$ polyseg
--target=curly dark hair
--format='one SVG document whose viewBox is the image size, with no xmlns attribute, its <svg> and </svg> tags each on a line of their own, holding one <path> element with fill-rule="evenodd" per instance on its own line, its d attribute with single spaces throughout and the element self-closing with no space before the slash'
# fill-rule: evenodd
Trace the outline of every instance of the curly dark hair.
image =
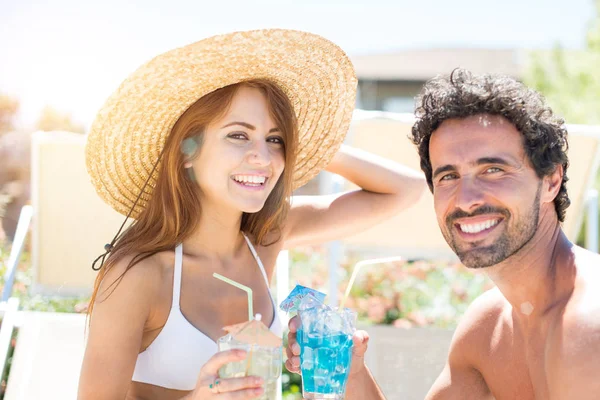
<svg viewBox="0 0 600 400">
<path fill-rule="evenodd" d="M 570 204 L 566 186 L 568 162 L 567 152 L 568 148 L 567 131 L 563 119 L 555 115 L 540 94 L 512 78 L 507 76 L 485 74 L 477 75 L 463 69 L 456 69 L 448 76 L 438 76 L 428 81 L 417 98 L 416 119 L 409 139 L 418 147 L 421 168 L 424 172 L 430 189 L 433 193 L 432 170 L 429 151 L 430 136 L 445 120 L 460 119 L 475 115 L 484 114 L 498 115 L 504 117 L 516 127 L 523 137 L 524 149 L 539 178 L 552 174 L 558 165 L 562 165 L 564 174 L 560 190 L 553 202 L 559 221 L 563 222 L 566 210 Z"/>
</svg>

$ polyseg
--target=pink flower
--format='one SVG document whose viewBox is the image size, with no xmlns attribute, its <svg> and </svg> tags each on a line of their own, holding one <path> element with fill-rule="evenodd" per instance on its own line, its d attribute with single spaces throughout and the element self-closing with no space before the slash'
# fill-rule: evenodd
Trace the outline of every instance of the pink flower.
<svg viewBox="0 0 600 400">
<path fill-rule="evenodd" d="M 386 306 L 386 302 L 384 298 L 377 296 L 373 296 L 368 299 L 367 308 L 367 315 L 370 320 L 375 323 L 381 323 L 385 320 L 387 312 Z"/>
<path fill-rule="evenodd" d="M 452 291 L 453 293 L 459 300 L 463 302 L 467 301 L 467 292 L 465 288 L 459 284 L 455 282 L 452 286 Z"/>
<path fill-rule="evenodd" d="M 88 311 L 89 302 L 83 302 L 75 305 L 74 308 L 75 312 L 79 313 L 83 313 Z"/>
<path fill-rule="evenodd" d="M 409 329 L 413 326 L 412 322 L 406 319 L 402 318 L 395 320 L 393 324 L 395 328 Z"/>
<path fill-rule="evenodd" d="M 424 269 L 419 268 L 415 268 L 413 267 L 409 272 L 409 274 L 419 280 L 420 280 L 424 281 L 427 277 L 427 271 Z"/>
<path fill-rule="evenodd" d="M 346 299 L 346 301 L 344 306 L 345 308 L 356 309 L 357 305 L 355 299 L 350 296 Z M 341 299 L 343 296 L 343 294 L 340 294 L 339 298 Z"/>
<path fill-rule="evenodd" d="M 414 311 L 410 313 L 407 316 L 409 320 L 411 320 L 415 325 L 420 326 L 424 326 L 429 324 L 429 323 L 428 319 L 420 312 L 418 311 Z"/>
</svg>

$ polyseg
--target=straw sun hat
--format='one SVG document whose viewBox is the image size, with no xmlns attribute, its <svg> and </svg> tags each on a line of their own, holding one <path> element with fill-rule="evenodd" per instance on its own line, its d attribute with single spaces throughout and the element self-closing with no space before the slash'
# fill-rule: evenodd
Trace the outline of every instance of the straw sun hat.
<svg viewBox="0 0 600 400">
<path fill-rule="evenodd" d="M 298 119 L 299 132 L 297 161 L 294 167 L 294 188 L 300 187 L 312 178 L 329 163 L 341 144 L 348 129 L 354 107 L 357 82 L 352 64 L 344 52 L 337 45 L 317 35 L 298 31 L 274 29 L 239 32 L 212 37 L 162 54 L 143 65 L 127 78 L 105 103 L 92 125 L 86 144 L 86 165 L 94 186 L 100 197 L 113 208 L 122 214 L 137 217 L 149 199 L 155 186 L 160 155 L 166 139 L 179 117 L 202 96 L 222 87 L 248 80 L 261 78 L 268 79 L 279 85 L 290 99 Z"/>
</svg>

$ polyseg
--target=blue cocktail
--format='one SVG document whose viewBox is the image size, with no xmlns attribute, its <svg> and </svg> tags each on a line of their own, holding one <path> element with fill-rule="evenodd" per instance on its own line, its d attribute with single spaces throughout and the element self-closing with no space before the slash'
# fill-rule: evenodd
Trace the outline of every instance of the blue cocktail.
<svg viewBox="0 0 600 400">
<path fill-rule="evenodd" d="M 315 299 L 302 299 L 299 314 L 302 324 L 297 333 L 297 340 L 301 350 L 300 358 L 303 389 L 303 398 L 308 399 L 343 399 L 351 364 L 353 343 L 352 338 L 355 328 L 356 313 L 348 309 L 341 311 L 329 307 Z"/>
<path fill-rule="evenodd" d="M 352 357 L 352 335 L 343 333 L 325 336 L 314 333 L 307 334 L 300 329 L 297 333 L 297 339 L 301 349 L 300 359 L 303 390 L 303 398 L 308 399 L 343 399 Z"/>
</svg>

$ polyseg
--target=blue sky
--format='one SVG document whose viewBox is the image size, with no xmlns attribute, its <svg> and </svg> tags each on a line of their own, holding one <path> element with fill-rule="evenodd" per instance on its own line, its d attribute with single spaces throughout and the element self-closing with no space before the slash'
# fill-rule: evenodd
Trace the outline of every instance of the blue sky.
<svg viewBox="0 0 600 400">
<path fill-rule="evenodd" d="M 200 0 L 143 1 L 105 0 L 98 2 L 75 0 L 0 0 L 0 91 L 19 98 L 22 105 L 21 125 L 32 124 L 42 107 L 47 104 L 73 115 L 74 119 L 88 126 L 105 99 L 126 76 L 145 61 L 162 52 L 215 34 L 238 30 L 275 27 L 305 30 L 320 34 L 335 42 L 350 54 L 392 51 L 405 48 L 468 47 L 503 48 L 548 48 L 557 43 L 569 48 L 583 47 L 585 30 L 593 12 L 593 0 L 477 0 L 416 0 L 412 1 L 354 0 L 337 1 L 315 0 L 242 1 Z"/>
</svg>

